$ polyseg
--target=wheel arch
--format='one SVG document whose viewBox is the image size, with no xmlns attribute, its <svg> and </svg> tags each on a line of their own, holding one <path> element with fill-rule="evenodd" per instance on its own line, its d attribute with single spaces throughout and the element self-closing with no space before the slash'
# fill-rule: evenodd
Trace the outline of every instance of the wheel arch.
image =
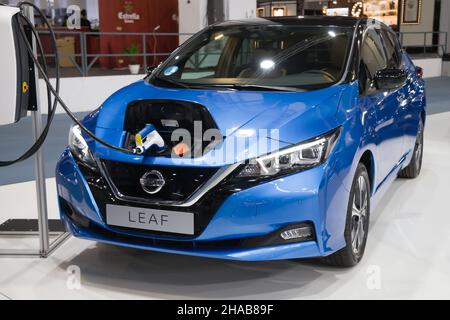
<svg viewBox="0 0 450 320">
<path fill-rule="evenodd" d="M 425 108 L 422 108 L 422 110 L 420 112 L 421 119 L 423 123 L 424 127 L 426 123 L 426 121 L 427 116 Z"/>
<path fill-rule="evenodd" d="M 369 150 L 366 150 L 362 155 L 359 162 L 360 163 L 364 164 L 368 172 L 370 182 L 371 194 L 373 194 L 375 187 L 374 189 L 375 175 L 375 164 L 374 157 L 373 153 Z"/>
</svg>

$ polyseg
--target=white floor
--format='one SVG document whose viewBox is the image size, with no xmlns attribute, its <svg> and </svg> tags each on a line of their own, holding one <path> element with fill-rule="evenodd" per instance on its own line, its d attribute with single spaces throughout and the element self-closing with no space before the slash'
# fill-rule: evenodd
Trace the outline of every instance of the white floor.
<svg viewBox="0 0 450 320">
<path fill-rule="evenodd" d="M 241 263 L 162 254 L 114 247 L 71 238 L 52 256 L 46 260 L 0 258 L 0 299 L 141 299 L 298 299 L 309 298 L 340 299 L 450 298 L 450 128 L 450 113 L 430 116 L 426 133 L 426 146 L 423 172 L 420 178 L 412 181 L 397 180 L 384 200 L 384 204 L 372 213 L 370 237 L 365 258 L 359 266 L 348 270 L 329 268 L 310 261 L 292 261 L 253 263 Z M 0 222 L 9 217 L 33 217 L 35 210 L 33 182 L 0 187 Z M 55 191 L 54 180 L 48 180 L 50 216 L 56 217 Z M 31 243 L 24 241 L 0 240 L 0 245 L 10 247 L 19 245 L 29 247 Z M 70 271 L 79 268 L 80 277 L 71 275 Z M 79 277 L 81 286 L 77 286 Z"/>
</svg>

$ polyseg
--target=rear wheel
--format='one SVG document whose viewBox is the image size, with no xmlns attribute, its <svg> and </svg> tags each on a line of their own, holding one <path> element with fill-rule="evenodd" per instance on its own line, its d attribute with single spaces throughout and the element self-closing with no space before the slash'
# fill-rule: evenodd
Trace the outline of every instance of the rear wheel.
<svg viewBox="0 0 450 320">
<path fill-rule="evenodd" d="M 420 117 L 419 124 L 418 132 L 417 134 L 415 147 L 413 157 L 410 164 L 399 172 L 399 177 L 404 178 L 412 179 L 417 178 L 420 174 L 422 166 L 423 159 L 424 137 L 424 127 L 422 119 Z"/>
<path fill-rule="evenodd" d="M 323 263 L 330 265 L 342 267 L 352 267 L 360 262 L 364 254 L 369 229 L 370 207 L 370 182 L 368 173 L 366 167 L 360 162 L 353 181 L 351 190 L 347 213 L 345 229 L 344 236 L 345 234 L 346 245 L 343 249 L 329 256 L 322 259 Z"/>
</svg>

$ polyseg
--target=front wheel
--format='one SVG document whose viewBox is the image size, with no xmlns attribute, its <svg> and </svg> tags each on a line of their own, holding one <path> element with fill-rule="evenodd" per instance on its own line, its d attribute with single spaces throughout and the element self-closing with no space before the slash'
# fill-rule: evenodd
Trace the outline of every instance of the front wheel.
<svg viewBox="0 0 450 320">
<path fill-rule="evenodd" d="M 364 164 L 360 163 L 358 166 L 353 182 L 351 190 L 346 219 L 345 231 L 344 234 L 346 242 L 346 246 L 339 251 L 329 256 L 322 259 L 323 263 L 334 266 L 345 267 L 350 267 L 354 266 L 360 262 L 364 254 L 369 229 L 370 209 L 370 182 L 368 173 Z"/>
</svg>

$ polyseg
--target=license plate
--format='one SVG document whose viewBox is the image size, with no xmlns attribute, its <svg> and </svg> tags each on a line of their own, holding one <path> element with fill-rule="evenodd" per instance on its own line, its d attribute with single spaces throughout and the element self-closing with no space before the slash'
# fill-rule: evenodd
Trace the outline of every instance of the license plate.
<svg viewBox="0 0 450 320">
<path fill-rule="evenodd" d="M 171 211 L 123 206 L 111 205 L 107 205 L 106 211 L 107 225 L 137 229 L 181 234 L 192 235 L 194 234 L 194 213 Z"/>
</svg>

